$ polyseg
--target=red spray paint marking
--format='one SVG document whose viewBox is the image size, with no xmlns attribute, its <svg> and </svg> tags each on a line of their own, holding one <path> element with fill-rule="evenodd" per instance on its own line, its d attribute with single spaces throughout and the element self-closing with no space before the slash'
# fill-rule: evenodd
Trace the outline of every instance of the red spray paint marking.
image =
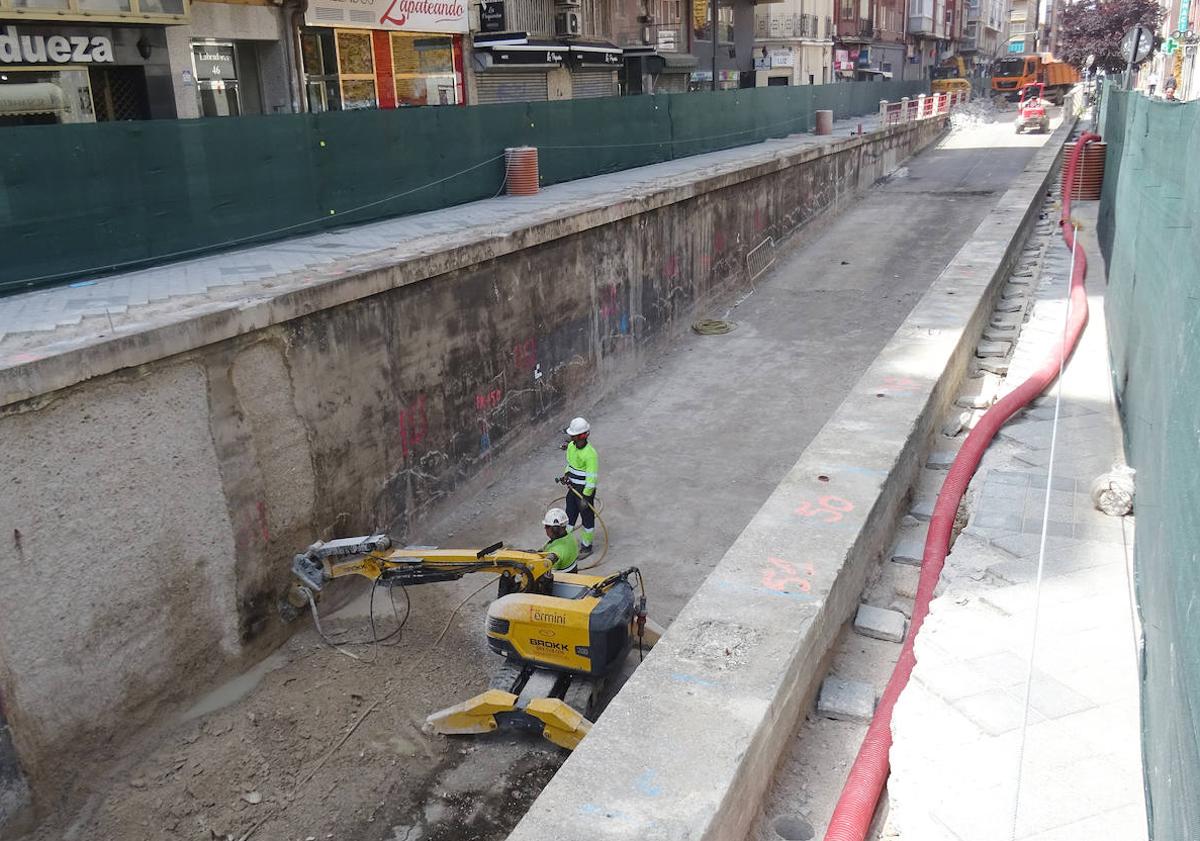
<svg viewBox="0 0 1200 841">
<path fill-rule="evenodd" d="M 261 536 L 265 544 L 270 542 L 270 537 L 266 505 L 264 501 L 259 500 L 256 505 L 258 516 Z"/>
<path fill-rule="evenodd" d="M 672 253 L 663 264 L 663 276 L 669 280 L 673 280 L 679 277 L 680 273 L 679 260 L 678 255 Z"/>
<path fill-rule="evenodd" d="M 618 286 L 611 284 L 602 288 L 600 292 L 600 312 L 603 317 L 611 317 L 620 313 Z"/>
<path fill-rule="evenodd" d="M 826 495 L 818 498 L 815 505 L 811 500 L 804 500 L 795 510 L 796 515 L 808 517 L 819 517 L 821 521 L 830 524 L 840 522 L 845 514 L 853 511 L 855 507 L 853 503 L 840 497 Z"/>
<path fill-rule="evenodd" d="M 522 371 L 533 370 L 537 365 L 537 342 L 536 338 L 532 337 L 516 344 L 513 349 L 514 364 L 518 370 Z"/>
<path fill-rule="evenodd" d="M 414 447 L 422 443 L 428 432 L 428 421 L 426 411 L 426 398 L 423 393 L 418 396 L 416 403 L 400 410 L 399 423 L 402 454 L 406 458 Z"/>
<path fill-rule="evenodd" d="M 495 389 L 489 392 L 475 395 L 475 406 L 478 411 L 484 411 L 495 408 L 502 402 L 503 396 L 503 391 L 499 389 Z"/>
<path fill-rule="evenodd" d="M 762 583 L 765 588 L 781 592 L 802 592 L 807 593 L 811 591 L 811 583 L 809 579 L 814 573 L 814 569 L 811 563 L 806 563 L 802 574 L 795 564 L 784 559 L 768 555 L 767 564 L 762 576 Z"/>
</svg>

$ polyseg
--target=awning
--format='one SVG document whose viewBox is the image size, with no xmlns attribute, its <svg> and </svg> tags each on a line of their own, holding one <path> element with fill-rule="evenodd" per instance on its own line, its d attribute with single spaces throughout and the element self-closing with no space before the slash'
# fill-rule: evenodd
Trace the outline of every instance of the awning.
<svg viewBox="0 0 1200 841">
<path fill-rule="evenodd" d="M 857 68 L 856 72 L 864 75 L 876 77 L 878 79 L 893 79 L 893 73 L 888 71 L 884 71 L 868 68 Z"/>
<path fill-rule="evenodd" d="M 578 65 L 616 66 L 622 64 L 623 49 L 611 43 L 600 41 L 571 41 L 567 46 L 573 62 Z"/>
<path fill-rule="evenodd" d="M 560 67 L 568 58 L 570 53 L 566 44 L 555 40 L 531 38 L 524 32 L 505 33 L 477 33 L 473 40 L 476 62 L 482 70 L 493 66 Z"/>
<path fill-rule="evenodd" d="M 53 113 L 59 113 L 65 110 L 65 98 L 62 89 L 50 82 L 22 83 L 0 85 L 0 116 L 14 116 Z"/>
</svg>

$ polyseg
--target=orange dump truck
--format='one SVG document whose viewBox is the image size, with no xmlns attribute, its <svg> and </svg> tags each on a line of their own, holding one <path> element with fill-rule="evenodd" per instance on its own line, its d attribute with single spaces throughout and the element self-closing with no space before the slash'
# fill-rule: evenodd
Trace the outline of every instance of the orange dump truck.
<svg viewBox="0 0 1200 841">
<path fill-rule="evenodd" d="M 1061 104 L 1065 95 L 1080 79 L 1078 72 L 1073 66 L 1055 59 L 1048 54 L 1026 54 L 1006 57 L 997 61 L 992 68 L 992 90 L 994 94 L 1000 94 L 1015 102 L 1026 85 L 1040 83 L 1044 84 L 1046 96 L 1057 104 Z"/>
</svg>

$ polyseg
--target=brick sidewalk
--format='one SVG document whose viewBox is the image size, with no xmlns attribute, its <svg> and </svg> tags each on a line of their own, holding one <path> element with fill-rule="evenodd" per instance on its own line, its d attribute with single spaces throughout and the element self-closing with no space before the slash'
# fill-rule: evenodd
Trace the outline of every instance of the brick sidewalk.
<svg viewBox="0 0 1200 841">
<path fill-rule="evenodd" d="M 1089 484 L 1120 458 L 1120 430 L 1111 395 L 1103 305 L 1103 264 L 1093 236 L 1096 205 L 1078 205 L 1075 216 L 1086 225 L 1080 240 L 1089 254 L 1090 321 L 1065 373 L 1050 502 L 1028 728 L 1023 761 L 1018 761 L 1034 610 L 1035 584 L 1054 409 L 1053 388 L 1005 426 L 987 453 L 969 491 L 970 519 L 948 558 L 939 591 L 916 645 L 918 664 L 894 714 L 889 829 L 884 836 L 921 841 L 1084 841 L 1102 837 L 1133 841 L 1147 838 L 1140 756 L 1139 682 L 1128 564 L 1132 552 L 1133 518 L 1110 518 L 1092 508 Z M 1015 387 L 1039 364 L 1062 333 L 1070 255 L 1055 233 L 1048 242 L 1030 316 L 1020 332 L 1002 389 Z"/>
</svg>

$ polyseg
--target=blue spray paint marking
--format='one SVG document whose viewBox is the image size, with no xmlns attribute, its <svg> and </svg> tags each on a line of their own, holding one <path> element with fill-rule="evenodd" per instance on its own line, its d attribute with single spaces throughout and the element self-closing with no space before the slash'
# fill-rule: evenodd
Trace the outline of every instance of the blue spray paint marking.
<svg viewBox="0 0 1200 841">
<path fill-rule="evenodd" d="M 485 430 L 480 437 L 480 452 L 483 453 L 490 449 L 490 434 Z"/>
<path fill-rule="evenodd" d="M 621 820 L 632 820 L 632 817 L 626 813 L 619 810 L 605 808 L 593 803 L 584 803 L 579 806 L 579 810 L 582 814 L 599 817 Z"/>
<path fill-rule="evenodd" d="M 672 673 L 671 679 L 678 682 L 698 685 L 708 687 L 718 687 L 717 683 L 697 676 L 684 673 Z"/>
<path fill-rule="evenodd" d="M 657 775 L 655 771 L 648 769 L 634 780 L 633 787 L 640 793 L 650 797 L 658 797 L 662 792 L 662 787 L 654 783 L 654 781 Z"/>
<path fill-rule="evenodd" d="M 68 288 L 80 288 L 92 286 L 96 284 L 96 281 L 92 280 L 87 280 L 83 281 L 79 281 L 72 283 L 68 284 Z"/>
<path fill-rule="evenodd" d="M 628 314 L 622 313 L 619 326 L 619 332 L 623 335 L 629 334 L 629 321 Z"/>
</svg>

